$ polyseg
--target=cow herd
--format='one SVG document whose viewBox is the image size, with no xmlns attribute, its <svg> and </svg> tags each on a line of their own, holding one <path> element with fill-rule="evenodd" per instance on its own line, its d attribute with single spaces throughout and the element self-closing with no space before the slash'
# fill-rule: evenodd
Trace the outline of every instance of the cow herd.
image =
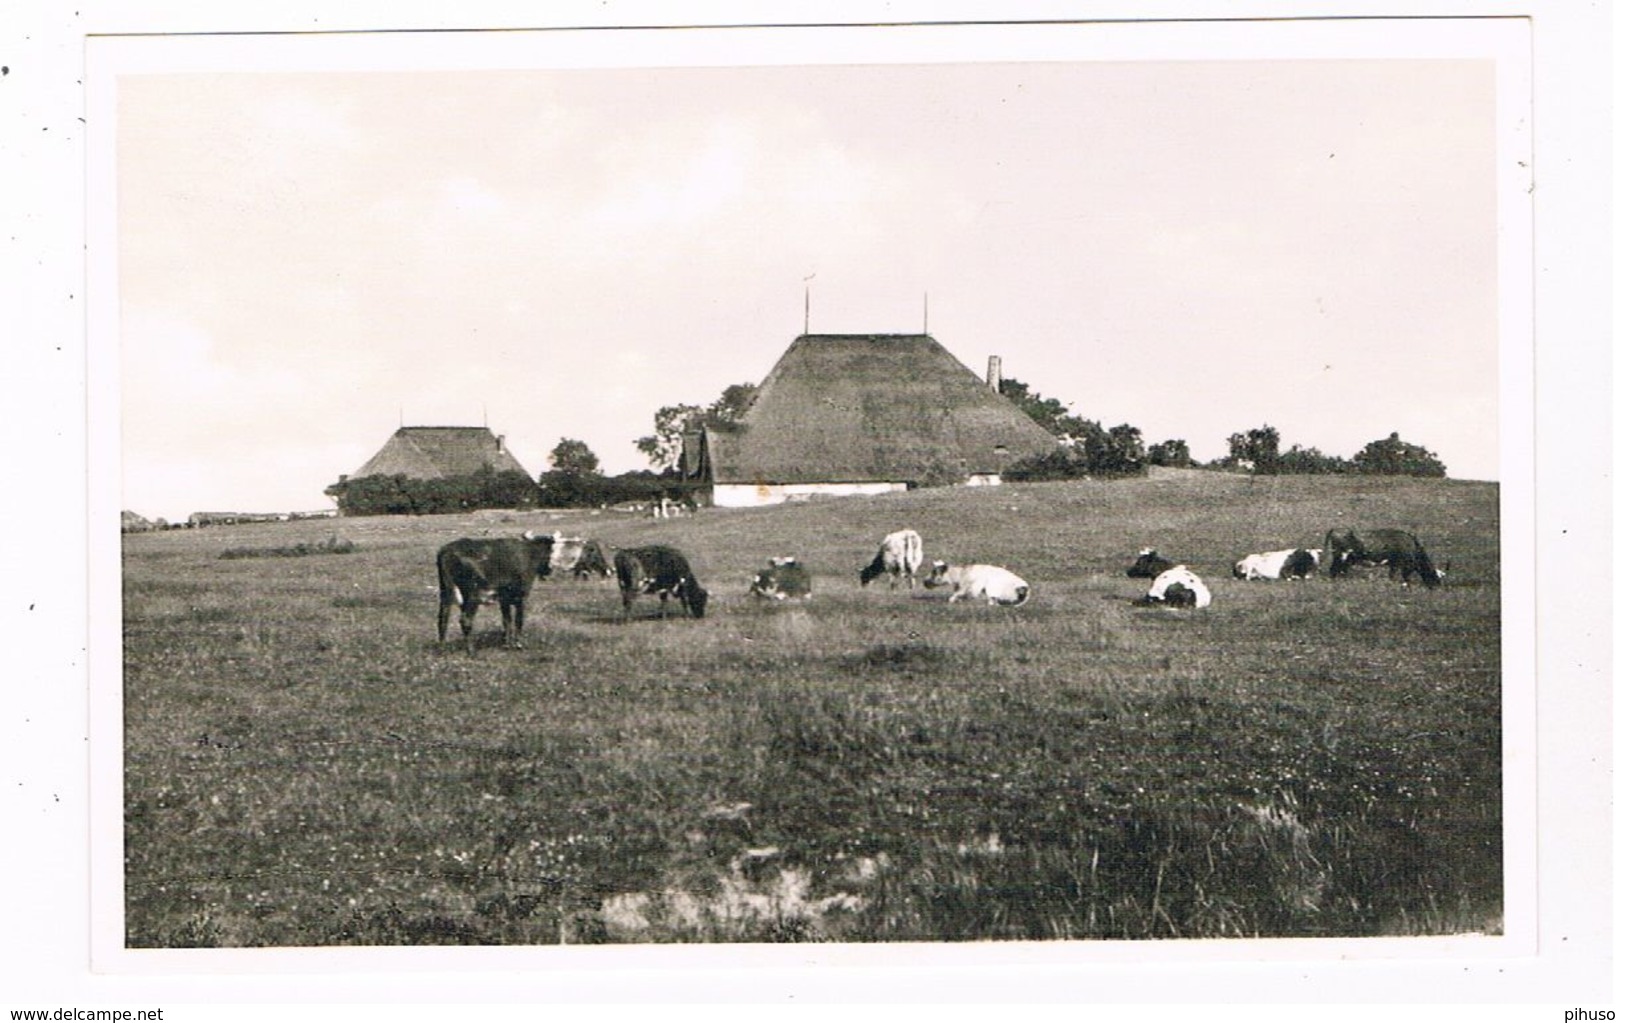
<svg viewBox="0 0 1625 1023">
<path fill-rule="evenodd" d="M 1388 567 L 1389 579 L 1397 577 L 1407 586 L 1414 575 L 1429 589 L 1440 585 L 1450 565 L 1435 567 L 1420 541 L 1410 532 L 1394 529 L 1377 529 L 1361 534 L 1333 529 L 1327 532 L 1323 548 L 1290 548 L 1246 555 L 1232 565 L 1232 575 L 1239 580 L 1303 580 L 1315 573 L 1325 559 L 1330 578 L 1345 577 L 1354 566 Z M 1139 603 L 1149 605 L 1208 607 L 1212 593 L 1188 567 L 1161 556 L 1154 547 L 1143 548 L 1125 573 L 1132 578 L 1152 578 L 1151 588 Z"/>
<path fill-rule="evenodd" d="M 693 618 L 704 618 L 709 596 L 680 550 L 661 544 L 616 550 L 612 558 L 600 541 L 526 533 L 520 538 L 459 539 L 444 545 L 437 554 L 439 592 L 438 637 L 446 642 L 452 607 L 461 607 L 459 622 L 465 648 L 472 654 L 474 618 L 481 604 L 498 603 L 503 618 L 503 646 L 520 648 L 526 601 L 536 579 L 567 572 L 578 578 L 615 576 L 625 619 L 638 595 L 658 596 L 663 617 L 672 598 Z M 1387 566 L 1389 575 L 1408 585 L 1413 575 L 1429 588 L 1439 586 L 1450 564 L 1437 569 L 1415 535 L 1394 528 L 1359 532 L 1329 530 L 1322 548 L 1291 548 L 1246 555 L 1231 566 L 1237 580 L 1305 580 L 1326 563 L 1329 577 L 1345 577 L 1354 566 Z M 1027 603 L 1032 588 L 1008 568 L 986 564 L 951 564 L 935 559 L 923 579 L 923 541 L 917 530 L 904 529 L 885 535 L 873 559 L 859 570 L 860 587 L 886 575 L 893 590 L 902 581 L 912 590 L 918 582 L 930 589 L 949 587 L 949 604 L 965 599 L 1012 607 Z M 1212 602 L 1211 590 L 1188 566 L 1164 558 L 1155 548 L 1145 547 L 1125 573 L 1131 578 L 1152 580 L 1147 593 L 1135 602 L 1143 606 L 1207 608 Z M 811 599 L 812 574 L 797 556 L 776 556 L 751 579 L 750 594 L 772 600 Z"/>
</svg>

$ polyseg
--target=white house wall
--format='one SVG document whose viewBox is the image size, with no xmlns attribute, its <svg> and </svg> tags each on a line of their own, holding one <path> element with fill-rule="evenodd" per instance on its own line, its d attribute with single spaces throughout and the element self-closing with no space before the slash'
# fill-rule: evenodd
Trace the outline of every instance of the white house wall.
<svg viewBox="0 0 1625 1023">
<path fill-rule="evenodd" d="M 809 499 L 817 497 L 864 496 L 907 490 L 906 483 L 877 482 L 872 483 L 784 484 L 714 484 L 712 502 L 715 507 L 755 507 Z"/>
</svg>

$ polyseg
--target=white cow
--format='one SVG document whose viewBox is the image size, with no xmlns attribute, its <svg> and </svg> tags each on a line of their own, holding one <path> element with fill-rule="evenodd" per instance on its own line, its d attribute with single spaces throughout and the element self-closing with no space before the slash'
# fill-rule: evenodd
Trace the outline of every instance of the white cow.
<svg viewBox="0 0 1625 1023">
<path fill-rule="evenodd" d="M 1319 566 L 1322 549 L 1309 549 L 1293 548 L 1245 556 L 1234 565 L 1233 573 L 1237 579 L 1302 579 L 1313 573 Z"/>
<path fill-rule="evenodd" d="M 953 590 L 948 599 L 950 604 L 965 596 L 975 599 L 984 599 L 990 605 L 1020 606 L 1026 602 L 1030 594 L 1030 588 L 1026 582 L 1010 571 L 1001 567 L 983 564 L 959 565 L 952 566 L 939 560 L 932 563 L 932 573 L 923 581 L 926 587 L 933 588 L 945 585 L 951 586 Z"/>
<path fill-rule="evenodd" d="M 882 574 L 890 575 L 891 587 L 895 589 L 899 578 L 906 578 L 910 589 L 914 588 L 916 575 L 923 561 L 923 544 L 919 533 L 911 529 L 904 529 L 889 534 L 884 538 L 874 559 L 860 571 L 860 584 L 864 586 Z"/>
<path fill-rule="evenodd" d="M 1211 604 L 1211 593 L 1201 579 L 1183 565 L 1178 565 L 1157 576 L 1142 603 L 1163 604 L 1169 606 L 1192 606 L 1203 609 Z"/>
</svg>

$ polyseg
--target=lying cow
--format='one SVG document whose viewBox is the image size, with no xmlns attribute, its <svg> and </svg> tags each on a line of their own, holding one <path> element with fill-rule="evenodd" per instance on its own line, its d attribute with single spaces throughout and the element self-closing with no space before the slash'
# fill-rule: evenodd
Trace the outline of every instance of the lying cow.
<svg viewBox="0 0 1625 1023">
<path fill-rule="evenodd" d="M 1177 565 L 1156 576 L 1148 593 L 1137 603 L 1144 605 L 1205 608 L 1211 604 L 1211 593 L 1201 579 L 1183 565 Z"/>
<path fill-rule="evenodd" d="M 1256 554 L 1250 554 L 1235 563 L 1233 573 L 1236 578 L 1246 580 L 1269 579 L 1303 579 L 1314 573 L 1319 566 L 1322 549 L 1294 548 Z"/>
<path fill-rule="evenodd" d="M 1141 549 L 1137 558 L 1126 571 L 1126 575 L 1131 578 L 1143 578 L 1154 579 L 1163 572 L 1174 567 L 1175 563 L 1159 555 L 1155 548 L 1147 547 Z"/>
<path fill-rule="evenodd" d="M 1343 577 L 1353 565 L 1387 565 L 1390 579 L 1399 576 L 1403 585 L 1408 585 L 1412 575 L 1418 576 L 1426 587 L 1433 588 L 1440 585 L 1449 567 L 1448 561 L 1444 568 L 1436 568 L 1421 544 L 1412 533 L 1395 529 L 1375 529 L 1358 535 L 1353 530 L 1340 532 L 1334 529 L 1327 532 L 1325 548 L 1329 561 L 1328 574 L 1334 578 Z"/>
<path fill-rule="evenodd" d="M 694 618 L 703 618 L 709 594 L 697 581 L 684 555 L 669 546 L 653 545 L 617 551 L 614 557 L 614 566 L 623 605 L 623 615 L 629 615 L 632 603 L 639 594 L 657 594 L 661 602 L 661 616 L 665 617 L 668 597 L 675 596 Z"/>
<path fill-rule="evenodd" d="M 772 558 L 768 568 L 756 574 L 749 590 L 755 596 L 779 600 L 792 599 L 810 599 L 812 586 L 812 574 L 793 556 Z"/>
<path fill-rule="evenodd" d="M 883 540 L 873 560 L 860 571 L 860 585 L 866 586 L 874 579 L 884 574 L 890 576 L 891 588 L 895 588 L 900 577 L 906 579 L 910 589 L 914 588 L 917 574 L 923 562 L 923 545 L 920 535 L 912 529 L 904 529 L 887 535 Z"/>
<path fill-rule="evenodd" d="M 461 604 L 460 624 L 466 651 L 473 653 L 472 629 L 478 607 L 494 595 L 502 610 L 504 647 L 520 649 L 526 602 L 535 579 L 551 574 L 555 544 L 554 537 L 526 535 L 521 538 L 483 539 L 458 539 L 443 546 L 436 555 L 440 595 L 437 636 L 442 644 L 446 639 L 452 606 Z"/>
<path fill-rule="evenodd" d="M 923 581 L 927 589 L 951 585 L 952 591 L 947 602 L 952 603 L 963 597 L 986 600 L 989 605 L 1020 606 L 1026 602 L 1030 594 L 1030 588 L 1026 582 L 1008 570 L 997 566 L 978 564 L 950 566 L 947 562 L 937 560 L 932 563 L 932 573 Z"/>
</svg>

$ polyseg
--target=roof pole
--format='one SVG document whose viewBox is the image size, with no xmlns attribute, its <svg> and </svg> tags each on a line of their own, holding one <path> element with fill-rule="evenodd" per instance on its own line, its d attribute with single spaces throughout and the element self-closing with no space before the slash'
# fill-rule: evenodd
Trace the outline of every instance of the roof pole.
<svg viewBox="0 0 1625 1023">
<path fill-rule="evenodd" d="M 928 292 L 924 293 L 922 324 L 922 334 L 929 334 L 928 324 L 929 322 L 929 297 Z"/>
<path fill-rule="evenodd" d="M 804 278 L 804 322 L 803 335 L 810 334 L 810 284 L 807 283 L 816 276 L 816 272 Z"/>
</svg>

